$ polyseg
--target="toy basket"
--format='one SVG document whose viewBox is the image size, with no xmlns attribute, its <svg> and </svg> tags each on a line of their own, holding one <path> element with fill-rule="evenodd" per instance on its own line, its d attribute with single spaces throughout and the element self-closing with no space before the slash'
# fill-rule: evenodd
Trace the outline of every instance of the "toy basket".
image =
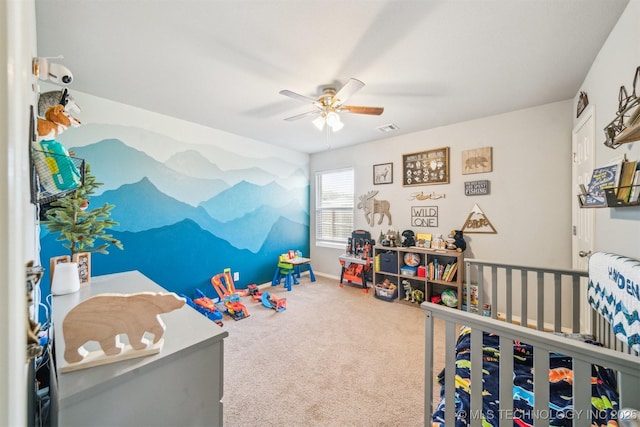
<svg viewBox="0 0 640 427">
<path fill-rule="evenodd" d="M 397 298 L 398 288 L 396 287 L 393 289 L 389 289 L 376 285 L 375 288 L 375 297 L 382 300 L 386 301 L 391 302 Z"/>
<path fill-rule="evenodd" d="M 73 191 L 84 184 L 85 163 L 84 159 L 69 156 L 66 152 L 59 152 L 52 150 L 45 151 L 31 148 L 31 202 L 35 204 L 44 204 L 49 203 Z M 44 141 L 44 143 L 52 144 L 58 141 Z"/>
</svg>

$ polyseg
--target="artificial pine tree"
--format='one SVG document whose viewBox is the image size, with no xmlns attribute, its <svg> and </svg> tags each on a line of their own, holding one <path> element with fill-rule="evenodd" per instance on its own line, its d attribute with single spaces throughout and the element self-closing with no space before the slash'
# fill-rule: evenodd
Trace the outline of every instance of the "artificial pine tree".
<svg viewBox="0 0 640 427">
<path fill-rule="evenodd" d="M 123 244 L 106 231 L 119 223 L 111 219 L 111 210 L 116 206 L 106 203 L 100 208 L 89 210 L 89 198 L 102 183 L 96 182 L 96 178 L 90 173 L 90 165 L 86 163 L 84 184 L 65 196 L 51 203 L 52 208 L 48 210 L 46 215 L 47 221 L 43 222 L 51 233 L 60 233 L 56 240 L 66 242 L 62 245 L 71 251 L 71 256 L 84 252 L 96 252 L 108 254 L 107 248 L 111 245 L 123 250 Z M 104 241 L 99 246 L 94 247 L 98 240 Z"/>
</svg>

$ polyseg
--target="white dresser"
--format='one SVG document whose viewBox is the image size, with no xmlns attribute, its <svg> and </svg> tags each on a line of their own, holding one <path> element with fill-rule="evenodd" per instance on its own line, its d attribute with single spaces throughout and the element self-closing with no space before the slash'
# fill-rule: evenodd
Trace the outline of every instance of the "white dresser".
<svg viewBox="0 0 640 427">
<path fill-rule="evenodd" d="M 62 322 L 67 312 L 80 302 L 92 296 L 105 293 L 167 292 L 140 272 L 132 271 L 90 278 L 91 284 L 83 287 L 76 293 L 53 297 L 52 311 L 54 326 L 55 360 L 57 368 L 57 391 L 53 405 L 52 424 L 64 427 L 81 426 L 221 426 L 223 421 L 223 369 L 224 339 L 229 333 L 187 305 L 160 316 L 166 326 L 163 349 L 157 354 L 64 373 L 60 373 L 59 368 L 65 364 Z"/>
</svg>

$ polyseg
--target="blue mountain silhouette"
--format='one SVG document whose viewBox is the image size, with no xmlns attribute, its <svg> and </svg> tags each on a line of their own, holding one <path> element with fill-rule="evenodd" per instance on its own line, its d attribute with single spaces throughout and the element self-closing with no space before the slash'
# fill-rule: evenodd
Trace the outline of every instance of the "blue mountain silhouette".
<svg viewBox="0 0 640 427">
<path fill-rule="evenodd" d="M 115 229 L 122 231 L 131 231 L 136 232 L 173 224 L 185 219 L 190 219 L 197 223 L 200 227 L 218 237 L 228 241 L 232 246 L 257 252 L 266 238 L 272 226 L 281 216 L 290 220 L 308 226 L 309 219 L 308 215 L 295 199 L 282 208 L 275 208 L 268 206 L 260 206 L 254 211 L 232 221 L 224 223 L 214 219 L 201 207 L 195 207 L 177 200 L 160 192 L 146 177 L 137 183 L 124 185 L 116 190 L 110 190 L 91 199 L 91 208 L 97 207 L 107 203 L 115 205 L 112 211 L 112 218 L 121 224 Z"/>
<path fill-rule="evenodd" d="M 264 170 L 258 168 L 240 169 L 231 169 L 221 170 L 219 166 L 213 163 L 196 150 L 188 150 L 174 154 L 164 164 L 175 170 L 192 177 L 210 179 L 218 179 L 224 181 L 229 185 L 233 185 L 249 177 L 254 182 L 270 182 L 276 180 L 278 177 Z"/>
<path fill-rule="evenodd" d="M 238 249 L 203 229 L 190 219 L 186 219 L 175 224 L 139 232 L 127 232 L 115 231 L 111 233 L 124 244 L 124 250 L 109 247 L 109 255 L 92 254 L 92 276 L 132 270 L 138 270 L 166 289 L 180 294 L 193 295 L 196 289 L 200 289 L 211 297 L 216 296 L 210 284 L 211 277 L 227 268 L 240 274 L 240 280 L 235 284 L 238 289 L 246 288 L 251 283 L 266 283 L 271 281 L 280 254 L 290 249 L 299 249 L 308 254 L 308 248 L 297 247 L 301 241 L 308 241 L 309 227 L 280 218 L 274 225 L 259 253 Z M 54 240 L 56 236 L 49 234 L 41 239 L 42 248 L 40 257 L 44 260 L 69 252 L 58 242 Z M 44 295 L 48 294 L 48 271 L 42 281 Z"/>
<path fill-rule="evenodd" d="M 136 232 L 159 227 L 176 223 L 186 218 L 192 219 L 202 227 L 206 229 L 216 229 L 219 223 L 211 218 L 205 210 L 180 201 L 161 192 L 148 178 L 144 177 L 138 182 L 131 184 L 126 184 L 115 190 L 109 190 L 98 196 L 92 197 L 90 201 L 90 208 L 94 208 L 107 203 L 115 205 L 112 211 L 112 218 L 120 223 L 119 230 Z"/>
<path fill-rule="evenodd" d="M 225 182 L 219 179 L 207 179 L 191 177 L 176 171 L 151 157 L 143 152 L 128 146 L 118 139 L 106 139 L 99 142 L 85 146 L 72 148 L 76 156 L 85 159 L 91 166 L 91 171 L 104 186 L 100 190 L 115 189 L 125 184 L 137 182 L 146 177 L 164 193 L 178 200 L 195 206 L 202 201 L 210 198 L 229 187 Z"/>
<path fill-rule="evenodd" d="M 281 208 L 289 204 L 292 198 L 297 197 L 307 197 L 309 192 L 291 192 L 286 190 L 281 186 L 275 182 L 263 186 L 259 186 L 242 180 L 241 182 L 210 199 L 199 204 L 199 206 L 203 207 L 212 217 L 220 221 L 225 222 L 241 217 L 246 214 L 255 210 L 260 206 L 269 206 L 277 208 Z M 301 200 L 301 207 L 306 204 Z"/>
</svg>

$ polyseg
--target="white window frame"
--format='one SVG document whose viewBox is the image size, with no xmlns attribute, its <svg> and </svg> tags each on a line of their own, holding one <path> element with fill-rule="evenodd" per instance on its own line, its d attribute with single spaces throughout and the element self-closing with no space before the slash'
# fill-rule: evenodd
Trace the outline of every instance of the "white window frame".
<svg viewBox="0 0 640 427">
<path fill-rule="evenodd" d="M 355 221 L 355 215 L 354 211 L 355 205 L 355 173 L 354 168 L 343 168 L 316 172 L 315 182 L 316 186 L 315 216 L 316 222 L 315 232 L 316 246 L 332 247 L 337 248 L 344 248 L 347 243 L 347 239 L 351 236 Z M 347 186 L 345 196 L 338 199 L 333 198 L 326 201 L 325 190 L 322 182 L 323 178 L 332 175 L 339 175 L 344 173 L 351 174 L 351 183 L 347 180 L 344 184 Z M 341 225 L 342 230 L 338 228 L 334 230 L 328 235 L 321 225 L 322 218 L 328 213 L 335 215 L 341 213 L 345 213 L 347 218 L 350 216 L 351 223 Z M 333 188 L 334 192 L 339 188 Z M 341 230 L 345 235 L 340 234 Z"/>
</svg>

